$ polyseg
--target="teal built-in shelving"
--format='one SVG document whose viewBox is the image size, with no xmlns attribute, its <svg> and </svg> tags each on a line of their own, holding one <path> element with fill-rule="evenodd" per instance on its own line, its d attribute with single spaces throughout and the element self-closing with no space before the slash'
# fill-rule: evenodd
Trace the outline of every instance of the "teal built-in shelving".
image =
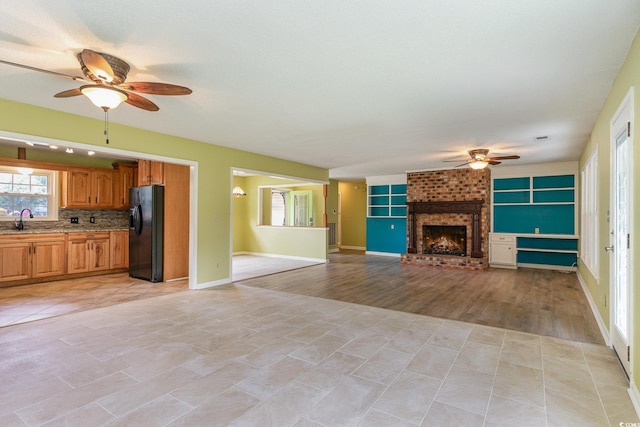
<svg viewBox="0 0 640 427">
<path fill-rule="evenodd" d="M 406 252 L 406 235 L 407 231 L 406 220 L 407 207 L 406 202 L 407 185 L 406 184 L 406 176 L 399 177 L 393 176 L 384 184 L 385 177 L 376 177 L 375 184 L 369 184 L 368 177 L 367 196 L 366 251 L 385 254 L 401 254 Z"/>
<path fill-rule="evenodd" d="M 503 177 L 495 177 L 492 181 L 492 233 L 502 233 L 516 236 L 517 264 L 523 266 L 550 268 L 576 268 L 578 259 L 578 237 L 576 233 L 576 192 L 577 188 L 576 173 L 563 172 Z"/>
</svg>

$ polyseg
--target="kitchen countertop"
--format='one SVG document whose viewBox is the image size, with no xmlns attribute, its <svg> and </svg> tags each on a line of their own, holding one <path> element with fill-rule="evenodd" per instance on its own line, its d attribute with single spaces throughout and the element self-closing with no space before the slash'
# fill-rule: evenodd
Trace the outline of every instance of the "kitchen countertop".
<svg viewBox="0 0 640 427">
<path fill-rule="evenodd" d="M 25 228 L 25 230 L 20 231 L 16 229 L 0 229 L 0 235 L 11 235 L 34 234 L 44 234 L 67 233 L 81 233 L 95 232 L 126 231 L 130 230 L 126 228 L 102 229 L 96 228 L 84 228 L 62 229 L 33 229 Z"/>
</svg>

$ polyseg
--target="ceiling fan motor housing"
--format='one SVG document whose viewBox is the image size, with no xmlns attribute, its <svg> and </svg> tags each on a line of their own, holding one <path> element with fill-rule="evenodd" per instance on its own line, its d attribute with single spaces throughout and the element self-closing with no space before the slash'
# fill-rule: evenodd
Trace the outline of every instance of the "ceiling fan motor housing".
<svg viewBox="0 0 640 427">
<path fill-rule="evenodd" d="M 119 58 L 105 53 L 96 52 L 104 58 L 111 67 L 113 72 L 113 79 L 111 82 L 112 85 L 118 85 L 123 83 L 126 79 L 127 75 L 130 70 L 130 66 L 126 62 Z M 101 84 L 105 82 L 93 74 L 85 64 L 82 58 L 82 52 L 77 54 L 77 58 L 81 66 L 83 73 L 93 81 Z"/>
</svg>

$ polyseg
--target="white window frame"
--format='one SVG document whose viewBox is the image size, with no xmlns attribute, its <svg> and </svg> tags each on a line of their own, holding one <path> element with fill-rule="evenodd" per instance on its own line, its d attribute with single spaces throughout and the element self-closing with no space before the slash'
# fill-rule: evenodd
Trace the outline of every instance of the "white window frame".
<svg viewBox="0 0 640 427">
<path fill-rule="evenodd" d="M 581 205 L 580 244 L 580 259 L 597 281 L 599 279 L 598 224 L 598 153 L 596 148 L 583 167 L 581 171 Z"/>
<path fill-rule="evenodd" d="M 46 196 L 48 200 L 48 215 L 44 217 L 34 217 L 33 220 L 42 221 L 58 221 L 58 200 L 59 196 L 58 177 L 58 172 L 53 170 L 37 169 L 33 169 L 32 174 L 47 175 L 48 179 L 47 178 L 48 185 L 47 194 L 39 194 L 38 197 Z M 0 172 L 16 174 L 21 172 L 16 167 L 6 166 L 0 166 Z M 7 216 L 0 217 L 0 221 L 15 221 L 16 216 L 9 217 Z M 28 194 L 21 194 L 21 196 L 32 196 Z"/>
</svg>

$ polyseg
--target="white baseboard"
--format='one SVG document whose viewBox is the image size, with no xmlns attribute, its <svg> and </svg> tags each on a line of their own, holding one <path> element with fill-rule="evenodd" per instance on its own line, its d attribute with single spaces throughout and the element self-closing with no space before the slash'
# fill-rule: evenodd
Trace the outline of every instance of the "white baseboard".
<svg viewBox="0 0 640 427">
<path fill-rule="evenodd" d="M 366 247 L 354 246 L 348 246 L 342 245 L 338 247 L 341 249 L 358 250 L 366 251 Z"/>
<path fill-rule="evenodd" d="M 560 271 L 566 272 L 570 272 L 577 271 L 576 267 L 563 266 L 547 264 L 543 264 L 521 263 L 517 263 L 517 267 L 523 267 L 527 268 L 540 269 Z"/>
<path fill-rule="evenodd" d="M 191 288 L 192 289 L 200 290 L 223 285 L 232 283 L 232 280 L 229 278 L 224 278 L 226 279 L 222 279 L 215 281 L 200 283 Z"/>
<path fill-rule="evenodd" d="M 322 263 L 326 263 L 328 259 L 322 258 L 317 258 L 301 257 L 284 255 L 276 254 L 263 253 L 247 252 L 242 252 L 237 255 L 248 255 L 265 257 L 274 258 L 286 259 L 302 261 Z"/>
<path fill-rule="evenodd" d="M 588 301 L 589 305 L 597 323 L 601 333 L 607 346 L 611 347 L 611 342 L 610 338 L 609 333 L 603 320 L 599 312 L 591 294 L 579 271 L 577 271 L 577 277 L 585 295 Z"/>
<path fill-rule="evenodd" d="M 366 251 L 365 254 L 370 255 L 386 256 L 391 257 L 395 257 L 400 258 L 401 256 L 401 254 L 393 253 L 382 252 L 372 251 Z"/>
<path fill-rule="evenodd" d="M 632 378 L 630 381 L 630 388 L 628 389 L 628 393 L 629 395 L 637 415 L 640 417 L 640 392 L 636 386 L 636 385 Z"/>
<path fill-rule="evenodd" d="M 328 253 L 335 253 L 339 252 L 339 248 L 335 247 L 336 248 L 330 248 L 328 249 Z"/>
</svg>

